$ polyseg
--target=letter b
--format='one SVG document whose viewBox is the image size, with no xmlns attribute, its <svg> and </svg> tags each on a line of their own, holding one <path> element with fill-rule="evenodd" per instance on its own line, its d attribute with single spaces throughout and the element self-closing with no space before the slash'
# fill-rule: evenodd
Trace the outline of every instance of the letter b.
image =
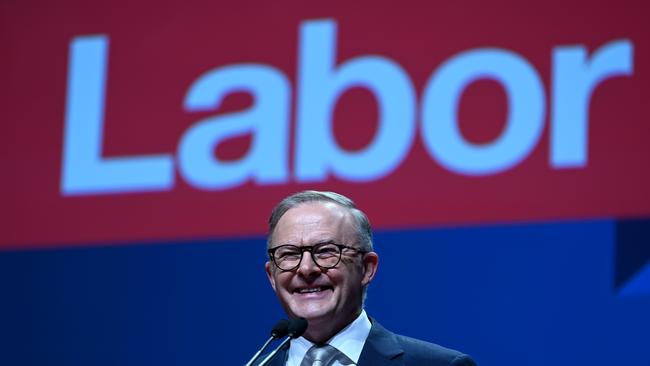
<svg viewBox="0 0 650 366">
<path fill-rule="evenodd" d="M 365 56 L 349 60 L 335 69 L 336 25 L 332 20 L 306 22 L 301 31 L 298 82 L 297 135 L 295 173 L 298 181 L 318 181 L 326 179 L 330 170 L 340 178 L 355 181 L 362 181 L 376 179 L 388 174 L 398 166 L 410 148 L 414 134 L 414 91 L 408 76 L 394 61 L 378 56 Z M 359 152 L 346 152 L 337 145 L 332 132 L 331 122 L 336 102 L 345 89 L 359 85 L 370 90 L 377 99 L 379 110 L 378 131 L 369 146 Z"/>
</svg>

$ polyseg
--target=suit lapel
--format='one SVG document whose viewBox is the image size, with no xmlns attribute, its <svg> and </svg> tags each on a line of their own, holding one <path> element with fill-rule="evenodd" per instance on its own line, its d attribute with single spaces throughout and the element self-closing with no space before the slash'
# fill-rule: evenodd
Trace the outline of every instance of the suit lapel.
<svg viewBox="0 0 650 366">
<path fill-rule="evenodd" d="M 372 318 L 372 327 L 369 336 L 365 343 L 360 356 L 358 366 L 375 365 L 379 366 L 386 365 L 396 366 L 404 364 L 401 356 L 404 352 L 394 334 L 388 331 Z"/>
</svg>

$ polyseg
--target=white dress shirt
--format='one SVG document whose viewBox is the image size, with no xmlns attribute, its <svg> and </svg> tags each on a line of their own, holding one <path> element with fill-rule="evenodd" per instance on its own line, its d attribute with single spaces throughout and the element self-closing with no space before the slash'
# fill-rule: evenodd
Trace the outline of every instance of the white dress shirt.
<svg viewBox="0 0 650 366">
<path fill-rule="evenodd" d="M 368 336 L 372 325 L 365 311 L 366 310 L 362 310 L 361 314 L 351 323 L 328 341 L 326 343 L 334 347 L 344 354 L 356 364 L 357 364 L 363 347 Z M 299 366 L 306 353 L 314 344 L 303 337 L 300 337 L 291 341 L 287 359 L 286 366 Z M 332 366 L 342 366 L 337 360 Z"/>
</svg>

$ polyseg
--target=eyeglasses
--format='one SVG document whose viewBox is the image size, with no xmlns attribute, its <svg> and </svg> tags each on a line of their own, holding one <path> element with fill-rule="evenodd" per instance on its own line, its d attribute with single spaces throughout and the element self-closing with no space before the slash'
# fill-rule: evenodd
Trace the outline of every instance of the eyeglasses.
<svg viewBox="0 0 650 366">
<path fill-rule="evenodd" d="M 290 271 L 298 268 L 302 260 L 304 252 L 309 252 L 315 264 L 324 269 L 329 269 L 337 266 L 341 259 L 342 254 L 344 250 L 356 251 L 354 254 L 364 254 L 368 252 L 360 249 L 344 245 L 326 242 L 328 243 L 320 243 L 313 246 L 308 246 L 282 245 L 268 250 L 269 257 L 275 264 L 278 268 L 284 271 Z"/>
</svg>

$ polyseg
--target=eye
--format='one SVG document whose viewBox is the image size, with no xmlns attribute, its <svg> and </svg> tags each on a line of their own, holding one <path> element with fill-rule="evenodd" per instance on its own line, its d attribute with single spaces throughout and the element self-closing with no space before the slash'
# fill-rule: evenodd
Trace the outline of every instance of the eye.
<svg viewBox="0 0 650 366">
<path fill-rule="evenodd" d="M 314 252 L 316 255 L 320 257 L 337 256 L 339 252 L 339 250 L 337 246 L 332 244 L 325 244 L 314 248 Z"/>
<path fill-rule="evenodd" d="M 298 258 L 301 256 L 301 251 L 296 248 L 286 247 L 282 247 L 284 248 L 279 248 L 275 253 L 276 258 L 280 259 L 281 260 L 289 260 L 293 259 Z"/>
</svg>

